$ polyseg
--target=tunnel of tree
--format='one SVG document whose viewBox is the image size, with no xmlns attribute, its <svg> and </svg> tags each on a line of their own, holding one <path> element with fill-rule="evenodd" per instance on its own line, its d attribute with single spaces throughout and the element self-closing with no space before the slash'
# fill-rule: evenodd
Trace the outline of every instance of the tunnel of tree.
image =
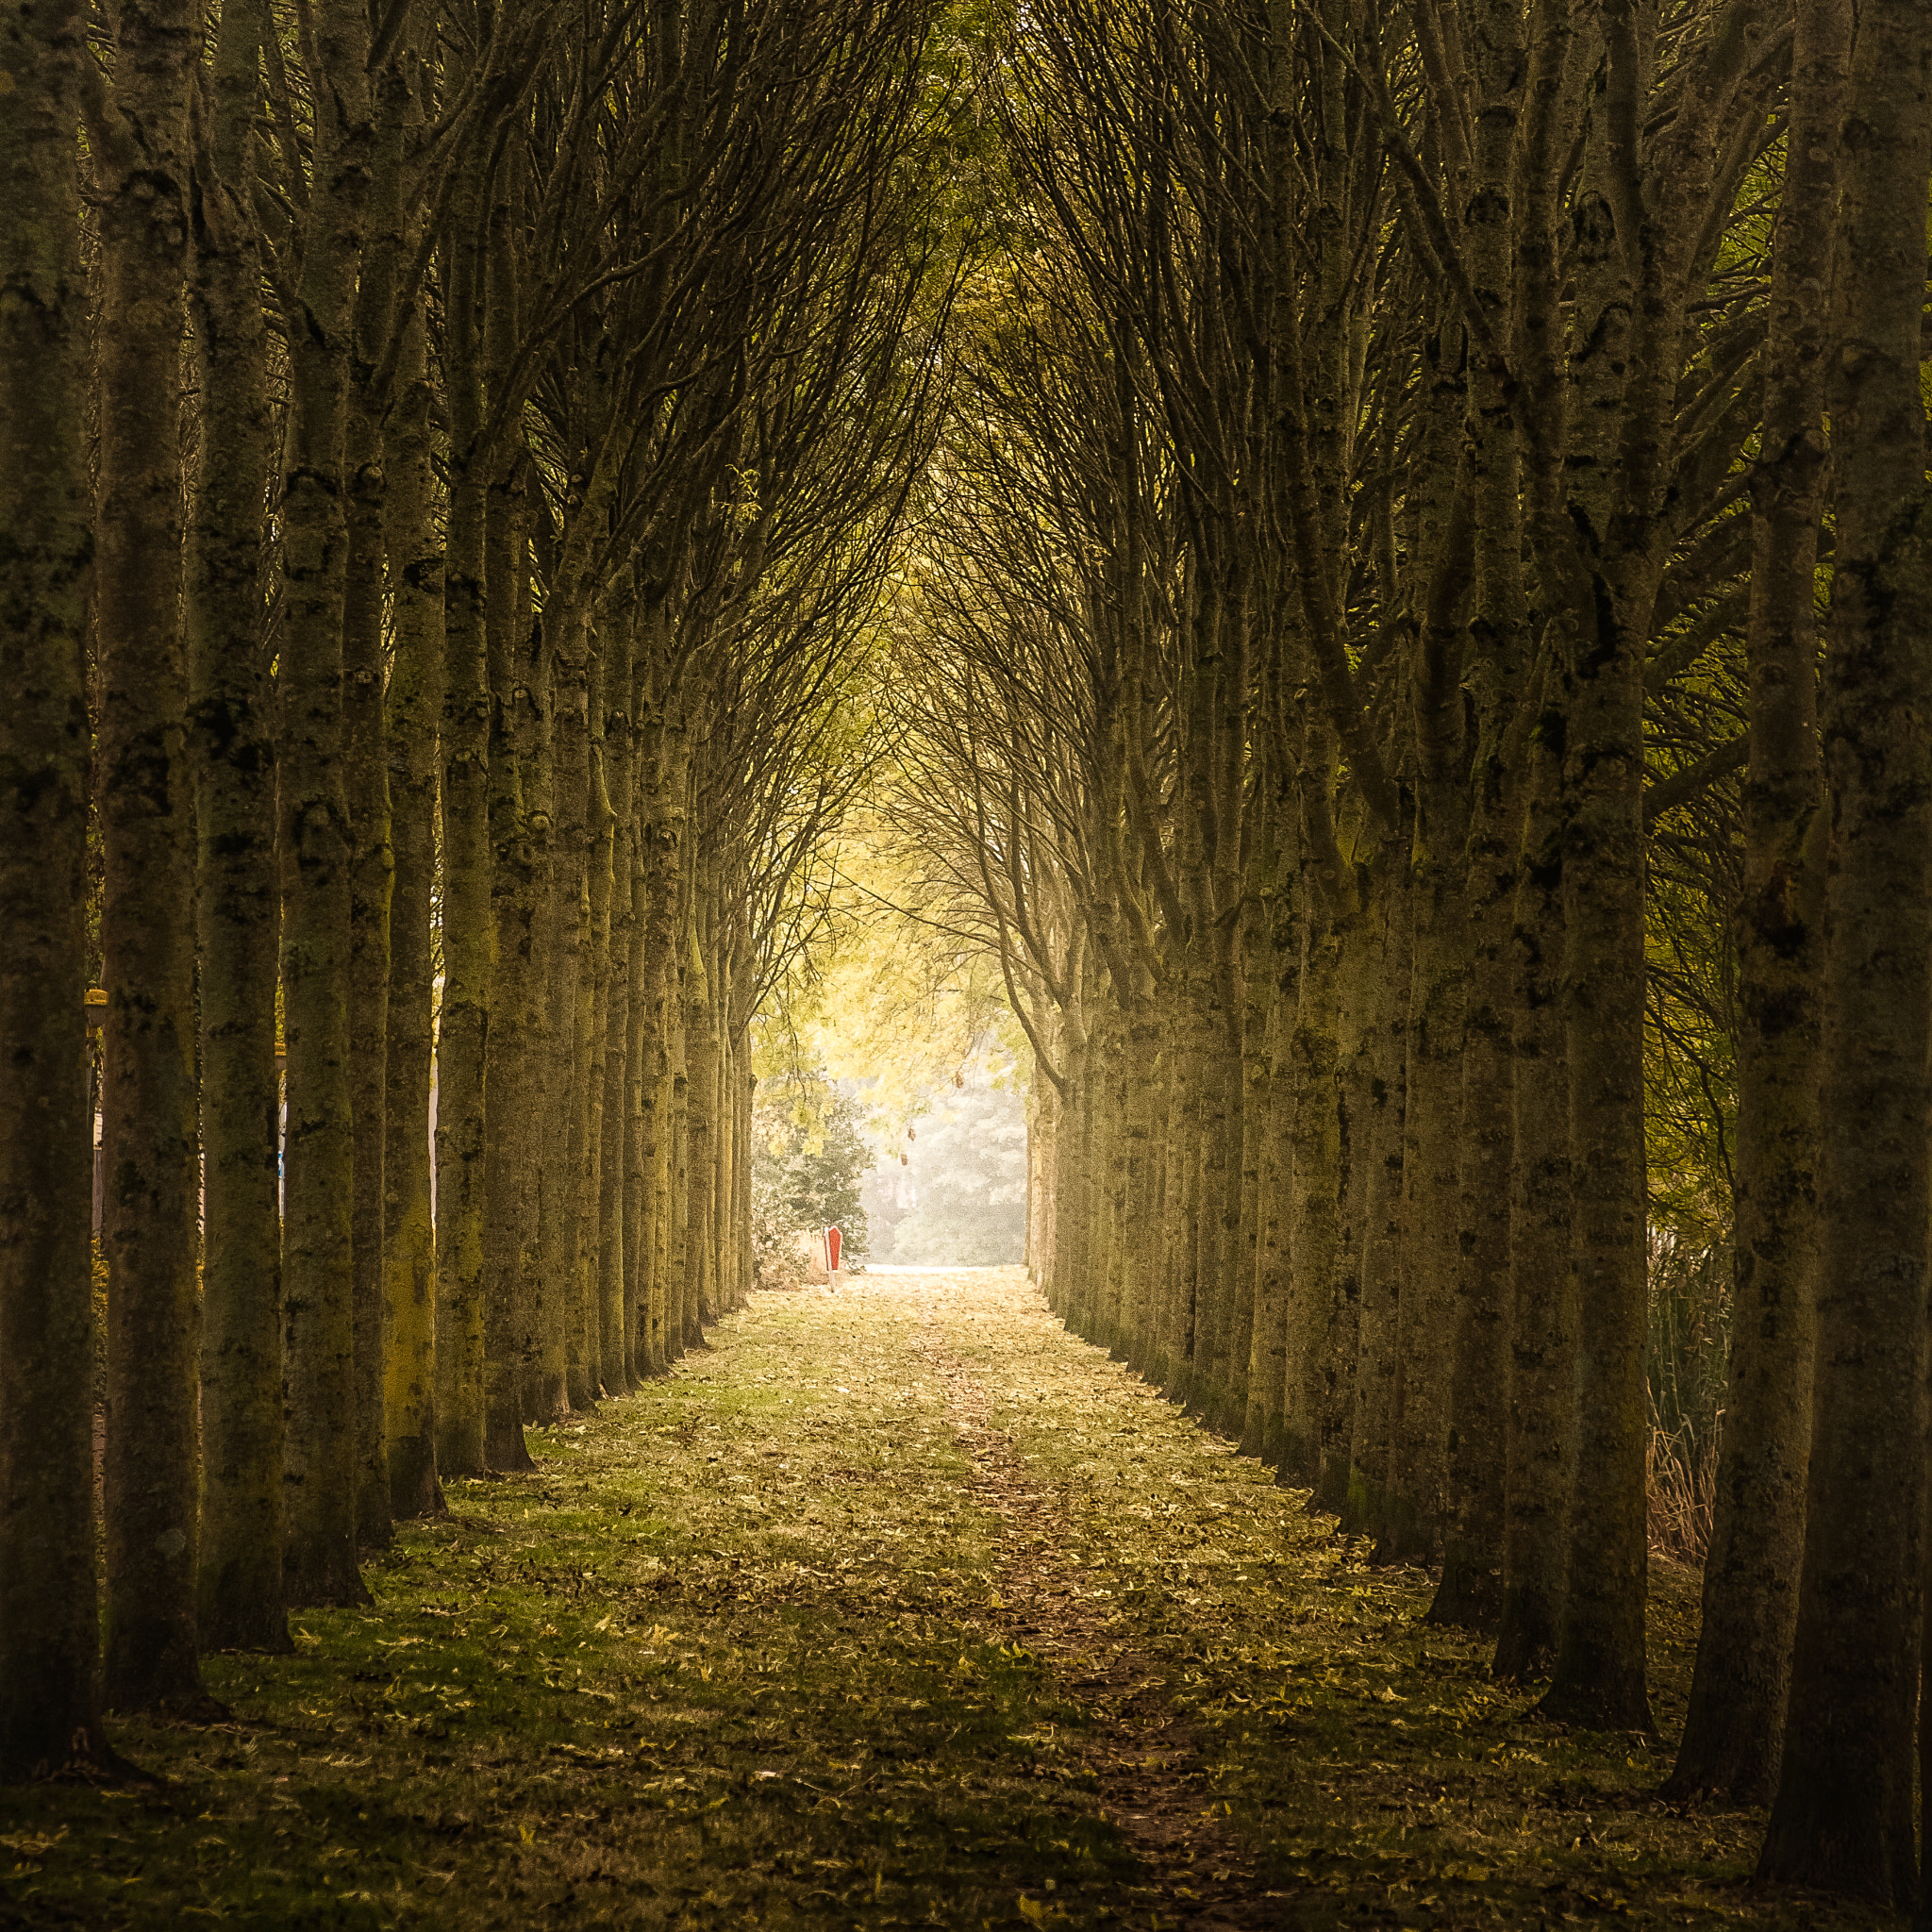
<svg viewBox="0 0 1932 1932">
<path fill-rule="evenodd" d="M 1052 1311 L 1391 1564 L 1431 1572 L 1430 1625 L 1476 1637 L 1555 1724 L 1654 1737 L 1645 1612 L 1654 1545 L 1701 1564 L 1702 1641 L 1663 1802 L 1763 1806 L 1760 1875 L 1904 1913 L 1919 1907 L 1932 924 L 1932 542 L 1924 530 L 1932 16 L 1911 0 L 0 0 L 0 1775 L 136 1777 L 102 1711 L 220 1723 L 205 1657 L 289 1651 L 291 1610 L 368 1603 L 364 1568 L 458 1480 L 532 1469 L 528 1436 L 657 1383 L 768 1279 L 767 1251 L 856 1204 L 862 1159 L 908 1163 L 932 1093 L 928 1191 L 869 1195 L 904 1258 L 958 1259 L 941 1177 L 978 1145 L 1025 1262 Z"/>
</svg>

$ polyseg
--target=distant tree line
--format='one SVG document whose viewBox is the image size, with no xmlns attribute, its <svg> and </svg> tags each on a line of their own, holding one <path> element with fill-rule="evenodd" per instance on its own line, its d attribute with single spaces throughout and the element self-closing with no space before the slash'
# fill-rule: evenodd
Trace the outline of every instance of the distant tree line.
<svg viewBox="0 0 1932 1932">
<path fill-rule="evenodd" d="M 900 501 L 931 437 L 934 338 L 948 301 L 949 142 L 962 102 L 927 0 L 591 0 L 591 5 L 141 0 L 3 0 L 0 24 L 0 1775 L 108 1758 L 99 1707 L 206 1709 L 197 1657 L 209 1647 L 287 1648 L 290 1607 L 365 1601 L 358 1555 L 441 1505 L 439 1478 L 529 1466 L 523 1433 L 658 1374 L 749 1286 L 749 1015 L 820 916 L 808 863 L 858 779 L 841 692 L 869 655 Z M 106 1178 L 105 1627 L 97 1620 L 86 989 L 107 992 L 98 1070 Z"/>
<path fill-rule="evenodd" d="M 1011 171 L 1007 264 L 956 332 L 959 397 L 923 500 L 920 616 L 899 635 L 901 824 L 956 926 L 996 954 L 1035 1052 L 1030 1255 L 1065 1320 L 1273 1463 L 1389 1559 L 1441 1564 L 1432 1619 L 1493 1634 L 1498 1676 L 1547 1680 L 1541 1709 L 1575 1724 L 1646 1730 L 1645 1347 L 1649 1152 L 1700 1135 L 1733 1209 L 1733 1339 L 1695 1687 L 1672 1790 L 1772 1803 L 1763 1873 L 1905 1906 L 1916 1896 L 1914 1784 L 1925 1430 L 1932 600 L 1922 376 L 1932 20 L 1906 0 L 1638 3 L 1073 0 L 1024 14 L 989 48 L 982 83 Z"/>
<path fill-rule="evenodd" d="M 933 1089 L 925 1097 L 898 1160 L 878 1170 L 868 1188 L 875 1249 L 881 1260 L 914 1266 L 1010 1266 L 1024 1260 L 1027 1132 L 1025 1099 L 1013 1085 L 995 1083 L 976 1069 L 974 1077 Z"/>
</svg>

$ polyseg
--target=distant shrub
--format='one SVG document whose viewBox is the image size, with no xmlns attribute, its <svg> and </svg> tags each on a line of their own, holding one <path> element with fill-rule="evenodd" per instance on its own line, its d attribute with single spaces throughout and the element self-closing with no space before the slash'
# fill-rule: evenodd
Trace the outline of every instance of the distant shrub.
<svg viewBox="0 0 1932 1932">
<path fill-rule="evenodd" d="M 753 1108 L 752 1213 L 753 1257 L 760 1287 L 797 1287 L 804 1276 L 801 1239 L 833 1224 L 841 1230 L 843 1264 L 850 1267 L 865 1259 L 868 1247 L 868 1222 L 859 1199 L 860 1182 L 874 1161 L 856 1102 L 826 1081 L 777 1090 Z"/>
</svg>

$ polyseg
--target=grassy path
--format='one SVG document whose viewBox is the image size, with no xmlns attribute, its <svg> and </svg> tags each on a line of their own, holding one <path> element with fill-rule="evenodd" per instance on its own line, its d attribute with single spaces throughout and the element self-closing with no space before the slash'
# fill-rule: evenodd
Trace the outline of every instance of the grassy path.
<svg viewBox="0 0 1932 1932">
<path fill-rule="evenodd" d="M 1426 1579 L 1374 1571 L 1272 1482 L 1055 1323 L 1017 1270 L 862 1277 L 841 1291 L 760 1296 L 669 1379 L 576 1426 L 533 1434 L 534 1476 L 451 1485 L 449 1521 L 408 1527 L 369 1574 L 375 1611 L 302 1614 L 294 1657 L 214 1657 L 208 1677 L 236 1719 L 213 1730 L 123 1724 L 121 1748 L 167 1778 L 155 1789 L 0 1790 L 0 1925 L 276 1927 L 1536 1926 L 1584 1924 L 1846 1927 L 1887 1923 L 1748 1886 L 1757 1816 L 1669 1813 L 1647 1798 L 1669 1763 L 1635 1739 L 1558 1733 L 1483 1677 L 1481 1649 L 1418 1626 Z M 1659 1721 L 1674 1723 L 1687 1680 L 1695 1595 L 1682 1580 L 1661 1588 L 1654 1622 Z"/>
</svg>

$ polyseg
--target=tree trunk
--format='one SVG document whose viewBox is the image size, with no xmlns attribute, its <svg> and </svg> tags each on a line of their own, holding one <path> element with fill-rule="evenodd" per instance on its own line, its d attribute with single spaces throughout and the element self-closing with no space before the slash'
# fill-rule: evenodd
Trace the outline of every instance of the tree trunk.
<svg viewBox="0 0 1932 1932">
<path fill-rule="evenodd" d="M 1304 897 L 1322 908 L 1309 939 L 1297 991 L 1297 1008 L 1291 1038 L 1291 1151 L 1292 1188 L 1284 1355 L 1285 1374 L 1280 1473 L 1286 1482 L 1311 1490 L 1319 1475 L 1320 1424 L 1313 1399 L 1326 1330 L 1341 1230 L 1341 1120 L 1338 1085 L 1340 974 L 1356 909 L 1346 884 L 1337 904 L 1314 887 Z"/>
<path fill-rule="evenodd" d="M 100 931 L 108 1008 L 103 1065 L 103 1145 L 108 1182 L 104 1240 L 108 1270 L 108 1388 L 105 1480 L 108 1574 L 104 1690 L 109 1707 L 140 1709 L 202 1698 L 197 1653 L 198 1139 L 193 972 L 193 843 L 185 734 L 187 688 L 180 621 L 183 485 L 179 435 L 189 209 L 189 92 L 196 53 L 194 14 L 174 4 L 115 8 L 115 84 L 109 131 L 94 154 L 101 193 L 100 449 L 96 602 L 103 691 L 97 742 L 106 891 Z"/>
<path fill-rule="evenodd" d="M 1508 1328 L 1507 1289 L 1509 1257 L 1515 970 L 1511 937 L 1516 825 L 1507 754 L 1478 759 L 1479 792 L 1471 841 L 1468 915 L 1471 955 L 1463 1039 L 1459 1126 L 1459 1265 L 1456 1275 L 1443 1574 L 1426 1619 L 1432 1624 L 1493 1633 L 1502 1610 Z"/>
<path fill-rule="evenodd" d="M 285 1585 L 291 1606 L 367 1602 L 356 1561 L 358 1471 L 355 1431 L 342 1425 L 356 1411 L 353 1246 L 354 1149 L 349 1031 L 351 839 L 343 775 L 343 624 L 347 541 L 343 465 L 350 335 L 372 136 L 367 78 L 368 14 L 351 0 L 326 0 L 316 14 L 318 124 L 298 314 L 290 320 L 290 405 L 281 508 L 284 595 L 281 672 L 282 973 L 288 1054 L 283 1275 L 288 1405 Z"/>
<path fill-rule="evenodd" d="M 539 960 L 545 1017 L 541 1039 L 540 1137 L 530 1160 L 541 1191 L 537 1307 L 540 1341 L 536 1388 L 525 1394 L 530 1418 L 548 1424 L 570 1414 L 569 1370 L 581 1183 L 582 1134 L 575 1117 L 584 1090 L 576 1063 L 588 920 L 585 898 L 589 754 L 588 610 L 567 593 L 554 599 L 543 619 L 552 654 L 549 683 L 551 864 L 541 901 L 542 943 Z"/>
<path fill-rule="evenodd" d="M 1816 708 L 1816 564 L 1823 475 L 1823 359 L 1828 325 L 1816 292 L 1830 286 L 1838 133 L 1847 39 L 1841 5 L 1801 8 L 1796 20 L 1791 126 L 1774 262 L 1760 458 L 1753 476 L 1752 603 L 1747 645 L 1751 750 L 1744 792 L 1744 880 L 1736 924 L 1738 991 L 1738 1110 L 1731 1349 L 1711 1540 L 1705 1568 L 1700 1639 L 1685 1730 L 1668 1790 L 1678 1798 L 1716 1792 L 1746 1804 L 1769 1804 L 1775 1791 L 1803 1552 L 1817 1266 L 1818 982 L 1824 822 Z"/>
<path fill-rule="evenodd" d="M 1562 858 L 1557 822 L 1557 758 L 1547 728 L 1531 749 L 1522 862 L 1518 868 L 1514 924 L 1513 1140 L 1517 1151 L 1512 1176 L 1502 1604 L 1492 1674 L 1506 1681 L 1547 1676 L 1555 1658 L 1565 1581 L 1564 1517 L 1571 1481 L 1574 1339 L 1574 1286 L 1570 1264 L 1571 1195 L 1565 1041 L 1561 1019 Z"/>
<path fill-rule="evenodd" d="M 600 1150 L 596 1294 L 599 1310 L 600 1353 L 596 1371 L 604 1394 L 624 1395 L 635 1388 L 634 1325 L 628 1313 L 638 1230 L 630 1219 L 630 1106 L 635 849 L 634 689 L 631 666 L 635 616 L 627 608 L 613 629 L 606 677 L 605 770 L 613 817 L 601 1146 Z"/>
<path fill-rule="evenodd" d="M 1407 1077 L 1411 961 L 1410 874 L 1407 865 L 1393 861 L 1384 869 L 1386 881 L 1371 907 L 1371 940 L 1362 949 L 1362 970 L 1370 978 L 1375 999 L 1368 1116 L 1358 1137 L 1369 1174 L 1361 1247 L 1355 1401 L 1351 1430 L 1349 1494 L 1341 1524 L 1348 1532 L 1382 1539 L 1391 1519 L 1391 1488 L 1399 1383 L 1398 1341 L 1403 1278 Z M 1391 841 L 1391 858 L 1407 847 L 1399 835 Z"/>
<path fill-rule="evenodd" d="M 0 1134 L 0 1779 L 43 1776 L 67 1765 L 108 1762 L 97 1707 L 98 1609 L 92 1443 L 90 1116 L 84 1008 L 88 956 L 86 868 L 90 730 L 84 677 L 84 640 L 92 556 L 88 468 L 88 301 L 75 173 L 88 25 L 83 8 L 58 4 L 0 11 L 0 68 L 15 77 L 15 91 L 0 122 L 0 279 L 10 293 L 0 307 L 0 676 L 9 696 L 0 717 L 0 1104 L 8 1122 L 32 1125 Z"/>
<path fill-rule="evenodd" d="M 437 1289 L 434 1355 L 437 1463 L 445 1477 L 484 1472 L 484 1330 L 485 1087 L 491 970 L 490 691 L 484 603 L 487 452 L 483 443 L 484 405 L 476 337 L 481 275 L 477 182 L 468 173 L 458 181 L 442 254 L 445 305 L 444 385 L 450 420 L 450 457 L 444 589 L 445 662 L 440 751 L 441 772 L 442 987 L 437 1043 L 435 1188 Z"/>
<path fill-rule="evenodd" d="M 1290 1246 L 1292 1219 L 1292 1138 L 1295 1077 L 1292 1044 L 1303 942 L 1302 927 L 1291 910 L 1304 902 L 1291 886 L 1278 887 L 1266 909 L 1272 928 L 1265 943 L 1270 968 L 1265 995 L 1266 1027 L 1264 1093 L 1251 1096 L 1257 1109 L 1251 1128 L 1257 1144 L 1257 1219 L 1247 1407 L 1241 1447 L 1272 1468 L 1280 1466 L 1287 1371 Z"/>
<path fill-rule="evenodd" d="M 1169 1158 L 1161 1208 L 1158 1262 L 1161 1290 L 1158 1307 L 1153 1381 L 1170 1400 L 1188 1402 L 1195 1374 L 1194 1350 L 1200 1306 L 1201 1224 L 1210 1070 L 1205 991 L 1200 974 L 1178 943 L 1172 974 L 1164 1058 L 1169 1070 L 1167 1124 Z M 1064 1269 L 1071 1284 L 1087 1264 L 1088 1241 L 1084 1215 L 1086 1178 L 1086 1129 L 1089 1118 L 1087 1041 L 1083 1030 L 1071 1036 L 1065 1063 L 1079 1104 L 1061 1146 L 1062 1188 L 1058 1209 L 1059 1243 L 1072 1264 Z"/>
<path fill-rule="evenodd" d="M 1464 1008 L 1467 989 L 1467 924 L 1459 882 L 1462 840 L 1459 824 L 1432 824 L 1419 809 L 1412 886 L 1409 1033 L 1406 1085 L 1404 1174 L 1406 1193 L 1397 1343 L 1398 1379 L 1388 1521 L 1378 1546 L 1378 1560 L 1433 1562 L 1441 1554 L 1446 1497 L 1450 1382 L 1458 1267 L 1460 1109 Z"/>
<path fill-rule="evenodd" d="M 688 1216 L 684 1278 L 684 1344 L 690 1348 L 703 1345 L 703 1323 L 716 1318 L 716 1254 L 713 1233 L 717 1167 L 716 1105 L 718 1087 L 718 1043 L 712 992 L 712 962 L 706 958 L 696 907 L 685 941 L 688 961 L 683 1006 L 688 1083 L 685 1120 Z M 693 895 L 708 914 L 711 908 L 708 881 L 697 880 Z"/>
<path fill-rule="evenodd" d="M 1360 1361 L 1361 1267 L 1374 1188 L 1369 1161 L 1375 1111 L 1373 1085 L 1374 1033 L 1379 1017 L 1375 946 L 1371 943 L 1373 898 L 1352 930 L 1338 989 L 1337 1042 L 1337 1237 L 1315 1352 L 1309 1366 L 1307 1411 L 1314 1429 L 1310 1508 L 1341 1516 L 1348 1505 L 1357 1381 Z"/>
<path fill-rule="evenodd" d="M 376 388 L 401 254 L 403 116 L 409 90 L 392 62 L 381 75 L 366 234 L 356 302 L 344 451 L 348 545 L 343 622 L 343 759 L 350 838 L 349 1017 L 351 1100 L 355 1132 L 352 1243 L 355 1279 L 355 1412 L 358 1538 L 364 1547 L 385 1547 L 391 1537 L 386 1413 L 385 1175 L 392 857 L 385 716 L 382 567 L 385 505 L 384 395 Z"/>
<path fill-rule="evenodd" d="M 1567 1515 L 1566 1584 L 1551 1685 L 1541 1708 L 1556 1720 L 1600 1728 L 1651 1730 L 1644 1642 L 1647 1581 L 1645 1357 L 1647 1317 L 1643 1050 L 1644 1001 L 1643 669 L 1652 600 L 1637 593 L 1654 527 L 1627 500 L 1624 439 L 1652 433 L 1642 387 L 1656 380 L 1641 351 L 1662 352 L 1633 279 L 1650 261 L 1644 234 L 1620 234 L 1603 182 L 1620 164 L 1604 154 L 1607 123 L 1595 123 L 1575 222 L 1572 378 L 1576 393 L 1565 486 L 1569 528 L 1539 544 L 1539 568 L 1548 573 L 1564 757 L 1557 805 L 1561 850 L 1563 1018 L 1570 1108 L 1571 1252 L 1575 1291 L 1575 1454 Z"/>
<path fill-rule="evenodd" d="M 1043 1288 L 1050 1283 L 1055 1266 L 1052 1207 L 1057 1194 L 1056 1166 L 1061 1103 L 1053 1082 L 1037 1060 L 1029 1093 L 1027 1264 L 1032 1278 Z M 1136 1257 L 1136 1265 L 1145 1276 L 1145 1257 Z"/>
<path fill-rule="evenodd" d="M 1252 1319 L 1252 1288 L 1239 1269 L 1244 1085 L 1241 1038 L 1243 1004 L 1234 926 L 1217 922 L 1211 937 L 1206 1035 L 1209 1074 L 1204 1141 L 1201 1246 L 1198 1274 L 1203 1299 L 1202 1318 L 1197 1326 L 1194 1404 L 1210 1425 L 1236 1434 L 1244 1415 Z M 1227 902 L 1239 906 L 1239 888 L 1228 891 Z"/>
<path fill-rule="evenodd" d="M 533 1410 L 539 1349 L 535 1291 L 541 1243 L 541 1197 L 534 1164 L 541 1156 L 540 1110 L 542 1058 L 540 1048 L 542 882 L 549 870 L 551 825 L 541 744 L 546 693 L 541 628 L 524 625 L 523 465 L 513 458 L 497 465 L 486 506 L 484 599 L 492 704 L 490 822 L 491 844 L 490 1027 L 485 1058 L 484 1181 L 484 1456 L 491 1471 L 515 1471 L 534 1467 L 522 1432 Z"/>
<path fill-rule="evenodd" d="M 397 408 L 391 425 L 386 541 L 395 641 L 388 689 L 387 738 L 394 874 L 391 911 L 387 1074 L 385 1270 L 388 1349 L 386 1369 L 387 1454 L 391 1510 L 399 1520 L 438 1515 L 443 1507 L 436 1457 L 436 1241 L 431 1150 L 435 983 L 431 922 L 436 859 L 438 720 L 443 707 L 443 560 L 434 512 L 430 423 L 433 397 L 426 379 L 425 334 L 420 317 L 411 317 L 405 341 Z"/>
<path fill-rule="evenodd" d="M 191 747 L 195 757 L 204 1248 L 201 1375 L 201 1515 L 198 1640 L 204 1649 L 289 1649 L 283 1600 L 283 1436 L 275 1038 L 277 920 L 274 727 L 262 582 L 264 520 L 273 446 L 249 147 L 258 95 L 260 9 L 248 3 L 224 6 L 213 78 L 215 104 L 210 167 L 195 201 L 193 297 L 200 444 L 185 608 L 189 649 Z"/>
<path fill-rule="evenodd" d="M 655 1374 L 650 1320 L 650 1295 L 656 1270 L 657 1222 L 655 1216 L 656 1143 L 652 1126 L 658 1112 L 657 1031 L 653 1019 L 647 909 L 650 880 L 650 830 L 643 810 L 648 777 L 643 733 L 634 730 L 634 777 L 628 842 L 631 858 L 631 902 L 628 980 L 630 1010 L 626 1032 L 624 1165 L 625 1210 L 625 1325 L 627 1375 L 638 1385 Z"/>
<path fill-rule="evenodd" d="M 574 1410 L 591 1409 L 602 1385 L 603 1350 L 600 1257 L 603 1234 L 602 1155 L 606 1140 L 604 1114 L 607 1093 L 615 824 L 608 788 L 601 667 L 592 690 L 594 740 L 590 789 L 591 824 L 588 886 L 589 955 L 579 993 L 576 1118 L 580 1141 L 572 1328 L 575 1344 L 569 1397 Z M 608 634 L 623 627 L 623 614 L 612 613 L 603 651 L 610 650 Z"/>
<path fill-rule="evenodd" d="M 1476 736 L 1471 771 L 1466 879 L 1470 969 L 1461 1103 L 1460 1258 L 1457 1283 L 1443 1577 L 1429 1615 L 1432 1622 L 1491 1632 L 1501 1615 L 1507 1368 L 1515 970 L 1510 929 L 1521 832 L 1520 770 L 1525 746 L 1521 713 L 1528 634 L 1524 590 L 1521 467 L 1509 397 L 1496 369 L 1476 357 L 1469 377 L 1470 401 L 1460 461 L 1474 529 L 1470 541 L 1474 579 L 1461 682 L 1475 699 Z M 1518 129 L 1530 73 L 1520 9 L 1502 0 L 1483 9 L 1466 50 L 1479 95 L 1463 215 L 1477 301 L 1492 325 L 1507 326 L 1515 268 L 1511 177 L 1520 147 Z"/>
<path fill-rule="evenodd" d="M 1824 729 L 1830 817 L 1824 937 L 1818 1344 L 1805 1548 L 1781 1773 L 1759 1868 L 1762 1875 L 1906 1907 L 1915 1902 L 1913 1692 L 1920 1658 L 1922 1501 L 1924 1471 L 1928 1004 L 1932 1004 L 1932 921 L 1925 856 L 1932 843 L 1932 778 L 1924 720 L 1932 702 L 1932 573 L 1928 573 L 1920 332 L 1928 181 L 1927 14 L 1902 0 L 1859 8 L 1841 136 L 1838 227 L 1842 246 L 1831 330 L 1840 347 L 1830 403 L 1838 481 L 1833 600 L 1825 667 Z"/>
</svg>

